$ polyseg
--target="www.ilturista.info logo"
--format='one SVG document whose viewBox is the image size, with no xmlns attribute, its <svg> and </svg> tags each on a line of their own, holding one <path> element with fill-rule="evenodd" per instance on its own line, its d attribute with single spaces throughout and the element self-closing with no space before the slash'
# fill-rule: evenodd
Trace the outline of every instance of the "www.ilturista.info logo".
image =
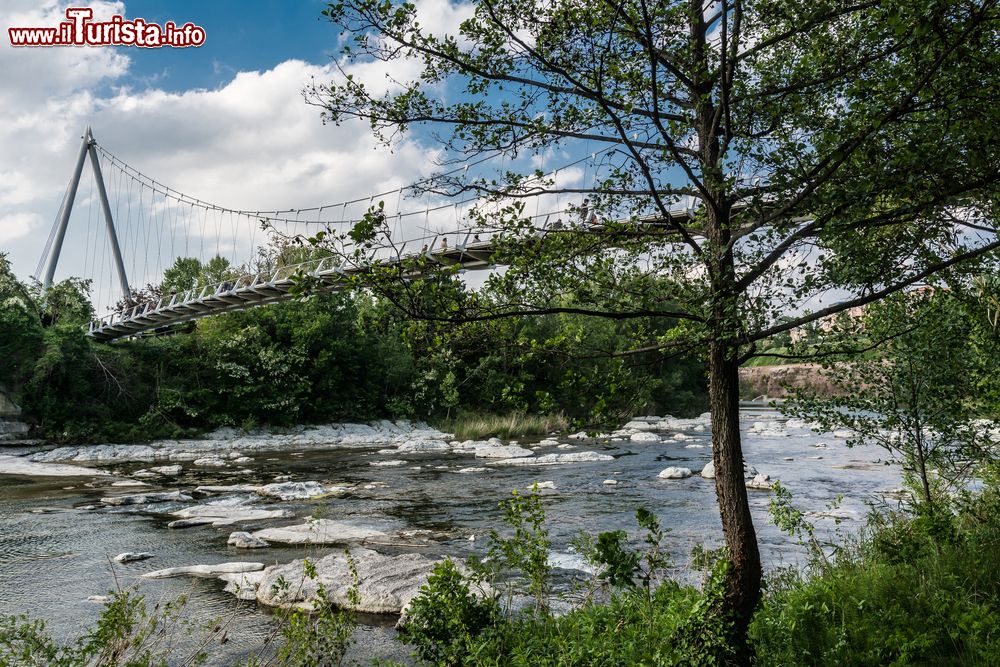
<svg viewBox="0 0 1000 667">
<path fill-rule="evenodd" d="M 129 20 L 115 14 L 109 21 L 92 21 L 93 13 L 92 8 L 79 8 L 69 7 L 65 12 L 67 20 L 54 27 L 8 27 L 8 34 L 11 45 L 16 47 L 71 46 L 133 46 L 146 48 L 173 47 L 179 48 L 200 46 L 206 41 L 205 29 L 189 22 L 180 27 L 170 20 L 163 25 L 147 22 L 140 18 Z"/>
</svg>

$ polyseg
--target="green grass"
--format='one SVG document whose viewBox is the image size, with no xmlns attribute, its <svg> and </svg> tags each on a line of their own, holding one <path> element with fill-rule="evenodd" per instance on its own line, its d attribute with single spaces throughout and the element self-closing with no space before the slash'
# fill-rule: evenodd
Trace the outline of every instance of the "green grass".
<svg viewBox="0 0 1000 667">
<path fill-rule="evenodd" d="M 550 415 L 540 415 L 520 413 L 513 413 L 505 415 L 497 415 L 473 413 L 461 413 L 457 417 L 434 424 L 437 428 L 453 433 L 458 440 L 481 439 L 492 437 L 514 438 L 532 435 L 541 435 L 566 429 L 568 425 L 567 419 L 562 414 Z"/>
<path fill-rule="evenodd" d="M 942 518 L 899 518 L 874 528 L 870 536 L 846 550 L 832 566 L 809 577 L 798 574 L 772 578 L 764 603 L 754 620 L 752 635 L 760 665 L 995 665 L 1000 653 L 1000 505 L 996 492 L 987 492 L 965 511 Z"/>
</svg>

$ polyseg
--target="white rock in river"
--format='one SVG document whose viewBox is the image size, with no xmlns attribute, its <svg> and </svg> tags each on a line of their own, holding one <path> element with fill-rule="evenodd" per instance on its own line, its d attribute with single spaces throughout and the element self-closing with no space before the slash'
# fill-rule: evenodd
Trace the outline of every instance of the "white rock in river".
<svg viewBox="0 0 1000 667">
<path fill-rule="evenodd" d="M 407 465 L 407 461 L 403 460 L 390 460 L 386 461 L 381 461 L 369 462 L 369 466 L 382 467 L 396 467 L 400 466 Z"/>
<path fill-rule="evenodd" d="M 232 594 L 241 600 L 248 601 L 256 601 L 257 597 L 257 591 L 260 583 L 264 576 L 264 571 L 254 571 L 256 572 L 225 573 L 218 576 L 219 580 L 226 582 L 224 591 Z"/>
<path fill-rule="evenodd" d="M 555 454 L 548 454 L 536 457 L 526 457 L 506 459 L 491 462 L 491 465 L 502 466 L 512 466 L 555 465 L 576 463 L 609 461 L 614 460 L 612 456 L 589 451 Z"/>
<path fill-rule="evenodd" d="M 260 571 L 265 567 L 263 563 L 243 562 L 228 562 L 214 565 L 199 565 L 168 568 L 142 574 L 140 578 L 151 579 L 158 579 L 179 576 L 190 576 L 206 578 L 214 578 L 224 574 L 240 573 Z"/>
<path fill-rule="evenodd" d="M 651 431 L 657 429 L 657 424 L 643 420 L 633 420 L 624 425 L 621 430 L 630 431 Z"/>
<path fill-rule="evenodd" d="M 235 484 L 233 485 L 209 485 L 199 486 L 194 489 L 195 492 L 210 495 L 236 493 L 256 493 L 261 487 L 261 485 L 249 484 Z"/>
<path fill-rule="evenodd" d="M 204 458 L 200 458 L 193 461 L 193 465 L 208 467 L 224 467 L 228 465 L 228 462 L 218 457 L 206 457 Z"/>
<path fill-rule="evenodd" d="M 504 459 L 524 457 L 531 457 L 533 454 L 532 450 L 514 445 L 497 445 L 485 444 L 474 449 L 476 458 L 491 458 Z"/>
<path fill-rule="evenodd" d="M 632 434 L 630 438 L 631 442 L 660 442 L 660 437 L 654 433 L 646 432 L 638 432 Z"/>
<path fill-rule="evenodd" d="M 746 484 L 747 488 L 763 490 L 770 490 L 772 486 L 769 475 L 761 474 L 758 473 L 750 480 Z"/>
<path fill-rule="evenodd" d="M 700 473 L 703 478 L 710 479 L 715 479 L 715 467 L 713 461 L 709 461 L 704 467 Z"/>
<path fill-rule="evenodd" d="M 192 502 L 194 498 L 179 491 L 163 492 L 140 494 L 118 496 L 101 498 L 100 501 L 103 505 L 112 506 L 118 506 L 167 502 Z"/>
<path fill-rule="evenodd" d="M 547 438 L 542 440 L 537 443 L 540 446 L 556 446 L 560 444 L 558 440 L 551 438 Z"/>
<path fill-rule="evenodd" d="M 403 453 L 428 453 L 448 451 L 451 449 L 448 444 L 439 440 L 419 440 L 417 441 L 409 441 L 402 443 L 397 447 L 397 451 Z"/>
<path fill-rule="evenodd" d="M 536 482 L 526 488 L 531 490 L 537 487 L 538 490 L 545 489 L 550 489 L 554 490 L 556 487 L 554 481 L 544 481 L 540 482 Z"/>
<path fill-rule="evenodd" d="M 122 564 L 150 559 L 154 557 L 154 554 L 146 552 L 124 552 L 113 557 L 113 560 Z"/>
<path fill-rule="evenodd" d="M 658 476 L 661 479 L 683 479 L 692 476 L 692 472 L 690 469 L 682 467 L 668 467 L 660 472 Z"/>
<path fill-rule="evenodd" d="M 270 546 L 268 542 L 253 535 L 247 532 L 239 531 L 230 534 L 226 545 L 248 549 L 255 548 L 262 548 Z"/>
<path fill-rule="evenodd" d="M 467 474 L 484 472 L 488 470 L 487 468 L 483 467 L 467 467 L 455 471 L 462 474 Z"/>
<path fill-rule="evenodd" d="M 112 487 L 146 487 L 151 486 L 147 483 L 135 480 L 123 480 L 121 481 L 116 481 L 111 484 Z"/>
<path fill-rule="evenodd" d="M 113 597 L 109 595 L 93 595 L 87 597 L 85 601 L 94 603 L 105 604 L 112 601 Z"/>
<path fill-rule="evenodd" d="M 274 483 L 261 486 L 257 491 L 258 495 L 285 500 L 308 499 L 323 496 L 343 490 L 340 486 L 328 488 L 316 481 L 307 481 L 305 482 L 286 482 Z"/>
<path fill-rule="evenodd" d="M 354 603 L 349 593 L 354 585 L 354 576 L 344 554 L 335 553 L 310 562 L 315 566 L 316 578 L 312 579 L 305 575 L 302 559 L 266 568 L 257 586 L 257 600 L 262 604 L 275 607 L 295 607 L 309 609 L 321 584 L 326 591 L 329 601 L 337 606 L 366 613 L 400 614 L 419 593 L 438 561 L 413 553 L 394 556 L 383 555 L 368 549 L 354 549 L 350 552 L 359 578 L 357 589 L 360 599 Z M 283 580 L 288 586 L 279 585 Z"/>
<path fill-rule="evenodd" d="M 619 484 L 620 483 L 616 480 L 612 479 L 605 479 L 602 483 L 603 485 L 610 486 L 615 486 Z"/>
<path fill-rule="evenodd" d="M 158 466 L 149 468 L 148 471 L 159 475 L 168 476 L 174 476 L 178 475 L 182 472 L 183 468 L 180 464 L 173 464 L 175 465 Z"/>
<path fill-rule="evenodd" d="M 248 522 L 282 518 L 289 518 L 295 515 L 291 511 L 282 509 L 273 510 L 257 509 L 250 506 L 226 505 L 209 504 L 185 508 L 171 513 L 186 523 L 171 522 L 168 526 L 176 528 L 204 524 L 202 525 L 223 526 L 241 522 Z"/>
<path fill-rule="evenodd" d="M 265 529 L 255 532 L 253 536 L 267 541 L 288 544 L 342 544 L 359 543 L 374 539 L 384 539 L 390 536 L 386 533 L 373 527 L 327 519 L 310 520 L 303 524 Z"/>
</svg>

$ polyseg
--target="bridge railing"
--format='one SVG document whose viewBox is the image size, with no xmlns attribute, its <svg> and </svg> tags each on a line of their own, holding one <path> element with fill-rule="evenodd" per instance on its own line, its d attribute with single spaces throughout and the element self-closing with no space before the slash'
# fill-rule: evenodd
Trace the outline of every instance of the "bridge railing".
<svg viewBox="0 0 1000 667">
<path fill-rule="evenodd" d="M 290 282 L 294 276 L 299 274 L 316 275 L 326 271 L 345 272 L 343 261 L 336 256 L 330 255 L 251 274 L 246 274 L 217 282 L 162 296 L 156 300 L 137 304 L 108 314 L 90 323 L 89 328 L 90 333 L 172 308 L 199 302 L 209 297 L 223 296 L 241 291 L 264 287 L 271 287 L 279 283 Z M 476 229 L 470 228 L 455 231 L 452 235 L 464 235 L 464 241 L 453 246 L 434 248 L 434 244 L 423 243 L 425 248 L 429 245 L 431 249 L 407 252 L 406 247 L 428 241 L 435 241 L 446 234 L 435 234 L 408 240 L 397 248 L 390 243 L 373 246 L 369 263 L 392 262 L 400 258 L 410 258 L 423 254 L 431 256 L 455 250 L 464 250 L 470 238 L 487 233 Z"/>
<path fill-rule="evenodd" d="M 288 282 L 297 274 L 318 275 L 325 272 L 345 272 L 343 261 L 331 255 L 252 274 L 248 274 L 164 296 L 154 301 L 136 304 L 122 310 L 110 313 L 90 323 L 89 328 L 90 333 L 149 315 L 198 302 L 210 297 L 224 296 L 240 292 L 247 292 Z M 437 256 L 457 251 L 464 253 L 470 244 L 482 250 L 490 247 L 496 230 L 468 226 L 445 232 L 438 232 L 407 240 L 397 247 L 390 241 L 372 248 L 367 264 L 388 263 L 423 255 L 432 260 Z M 541 234 L 560 229 L 584 228 L 587 232 L 607 225 L 592 214 L 585 220 L 579 219 L 563 224 L 562 215 L 574 216 L 579 212 L 572 210 L 565 210 L 532 217 L 541 220 L 533 226 L 535 233 Z M 656 215 L 639 219 L 640 223 L 661 224 L 665 221 Z M 690 209 L 671 211 L 671 217 L 690 217 L 694 212 Z M 456 239 L 454 246 L 439 245 L 439 239 L 446 241 L 450 236 Z M 345 251 L 354 244 L 346 244 L 342 250 Z"/>
</svg>

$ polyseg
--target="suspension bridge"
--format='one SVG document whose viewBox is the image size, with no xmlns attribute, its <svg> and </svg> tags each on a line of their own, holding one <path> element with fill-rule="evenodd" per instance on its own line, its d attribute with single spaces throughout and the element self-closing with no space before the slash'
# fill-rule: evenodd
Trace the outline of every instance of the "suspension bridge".
<svg viewBox="0 0 1000 667">
<path fill-rule="evenodd" d="M 422 202 L 423 206 L 403 207 L 406 192 L 417 192 L 434 178 L 468 175 L 469 165 L 403 187 L 332 204 L 308 208 L 265 211 L 227 208 L 184 194 L 144 174 L 98 144 L 89 126 L 84 134 L 73 171 L 35 273 L 45 290 L 51 288 L 87 160 L 91 164 L 83 274 L 94 274 L 98 292 L 97 304 L 111 311 L 89 323 L 86 334 L 102 342 L 131 337 L 201 318 L 293 299 L 295 285 L 302 276 L 309 276 L 314 291 L 336 291 L 348 288 L 350 275 L 378 264 L 388 264 L 423 255 L 428 261 L 425 266 L 455 265 L 461 270 L 493 270 L 494 231 L 470 223 L 468 213 L 484 204 L 480 195 L 456 201 L 442 196 Z M 289 238 L 307 236 L 314 230 L 351 229 L 370 209 L 395 197 L 395 209 L 383 212 L 393 239 L 372 248 L 364 264 L 348 263 L 336 254 L 295 263 L 268 261 L 273 238 L 257 239 L 257 231 L 263 230 Z M 564 227 L 563 217 L 575 217 L 574 230 L 600 232 L 608 227 L 585 207 L 568 205 L 550 191 L 540 187 L 534 215 L 528 216 L 538 235 Z M 198 258 L 200 266 L 222 257 L 228 275 L 165 292 L 157 287 L 175 259 Z M 612 147 L 563 165 L 532 179 L 557 184 L 561 173 L 574 169 L 597 182 L 599 158 L 614 153 Z M 691 207 L 670 211 L 670 220 L 661 216 L 644 219 L 648 225 L 663 226 L 691 218 Z M 94 218 L 103 217 L 105 232 L 103 245 Z M 133 286 L 145 282 L 153 289 L 136 291 Z M 549 210 L 540 209 L 543 199 Z"/>
</svg>

